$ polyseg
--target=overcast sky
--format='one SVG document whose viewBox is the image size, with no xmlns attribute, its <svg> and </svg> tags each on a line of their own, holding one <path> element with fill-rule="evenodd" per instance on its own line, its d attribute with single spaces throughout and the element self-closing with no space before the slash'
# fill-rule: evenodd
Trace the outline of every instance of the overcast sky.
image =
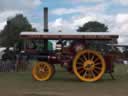
<svg viewBox="0 0 128 96">
<path fill-rule="evenodd" d="M 19 13 L 21 13 L 28 18 L 29 22 L 40 31 L 44 30 L 43 29 L 43 17 L 42 19 L 43 13 L 43 9 L 44 7 L 48 7 L 49 9 L 49 28 L 51 32 L 54 31 L 63 30 L 67 32 L 71 32 L 75 30 L 80 26 L 89 21 L 93 21 L 95 20 L 105 24 L 109 27 L 109 32 L 120 34 L 121 39 L 120 37 L 119 41 L 122 45 L 123 44 L 128 42 L 127 36 L 124 34 L 128 34 L 128 0 L 0 0 L 0 30 L 2 30 L 6 24 L 7 18 L 12 17 Z"/>
</svg>

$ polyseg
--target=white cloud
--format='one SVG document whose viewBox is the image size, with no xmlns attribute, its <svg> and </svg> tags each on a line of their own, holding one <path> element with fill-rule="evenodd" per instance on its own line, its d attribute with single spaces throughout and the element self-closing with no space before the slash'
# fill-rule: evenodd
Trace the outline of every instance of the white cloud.
<svg viewBox="0 0 128 96">
<path fill-rule="evenodd" d="M 43 24 L 41 23 L 31 23 L 34 29 L 35 27 L 37 30 L 38 31 L 42 32 L 43 30 Z"/>
<path fill-rule="evenodd" d="M 49 23 L 50 30 L 52 31 L 56 31 L 57 32 L 61 30 L 61 31 L 70 32 L 73 30 L 74 30 L 74 26 L 72 25 L 72 21 L 68 20 L 70 21 L 66 20 L 62 19 L 63 18 L 59 18 L 54 21 Z"/>
<path fill-rule="evenodd" d="M 6 22 L 1 22 L 0 25 L 0 31 L 3 29 L 6 24 Z"/>
<path fill-rule="evenodd" d="M 99 2 L 97 3 L 102 2 L 106 0 L 70 0 L 75 3 L 83 2 L 87 3 L 85 2 Z"/>
<path fill-rule="evenodd" d="M 128 29 L 128 13 L 126 14 L 122 14 L 124 13 L 120 14 L 117 14 L 114 19 L 115 19 L 115 26 L 117 26 L 112 29 L 114 31 L 119 31 L 117 32 L 121 33 L 125 34 L 123 33 L 128 34 L 127 27 Z"/>
<path fill-rule="evenodd" d="M 125 14 L 118 14 L 116 18 L 116 20 L 119 24 L 120 23 L 128 22 L 128 14 L 127 13 Z"/>
<path fill-rule="evenodd" d="M 127 6 L 128 4 L 128 0 L 113 0 L 113 2 L 121 5 Z"/>
<path fill-rule="evenodd" d="M 93 13 L 101 13 L 105 12 L 106 4 L 98 4 L 95 6 L 87 6 L 89 7 L 85 6 L 80 6 L 73 8 L 58 8 L 51 11 L 52 14 L 59 15 L 69 14 L 76 13 L 86 14 Z"/>
<path fill-rule="evenodd" d="M 33 8 L 41 4 L 41 1 L 39 0 L 10 0 L 12 1 L 8 0 L 0 0 L 0 11 L 11 10 L 28 10 Z"/>
<path fill-rule="evenodd" d="M 50 13 L 57 15 L 69 14 L 76 13 L 78 11 L 73 9 L 74 8 L 67 9 L 69 8 L 59 8 L 54 10 Z"/>
<path fill-rule="evenodd" d="M 128 5 L 128 0 L 70 0 L 72 3 L 90 3 L 88 2 L 93 3 L 95 2 L 96 3 L 110 3 L 117 4 L 121 5 L 126 6 Z M 66 0 L 68 1 L 70 1 L 68 0 Z"/>
<path fill-rule="evenodd" d="M 71 21 L 73 21 L 73 25 L 77 27 L 80 26 L 81 26 L 86 23 L 90 21 L 94 21 L 98 19 L 97 18 L 93 16 L 92 17 L 90 16 L 82 16 L 78 17 L 74 18 L 75 19 Z"/>
<path fill-rule="evenodd" d="M 41 4 L 41 0 L 18 0 L 21 2 L 22 6 L 26 8 L 26 9 L 29 8 L 33 8 Z"/>
<path fill-rule="evenodd" d="M 120 35 L 119 42 L 121 44 L 128 44 L 128 13 L 124 14 L 123 13 L 121 14 L 117 14 L 115 17 L 115 25 L 112 30 L 114 32 L 118 33 Z"/>
</svg>

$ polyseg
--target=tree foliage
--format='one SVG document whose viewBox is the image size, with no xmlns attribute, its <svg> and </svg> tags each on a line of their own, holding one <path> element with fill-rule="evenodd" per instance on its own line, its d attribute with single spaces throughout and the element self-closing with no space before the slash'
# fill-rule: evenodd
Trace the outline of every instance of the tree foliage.
<svg viewBox="0 0 128 96">
<path fill-rule="evenodd" d="M 108 28 L 105 24 L 95 21 L 91 21 L 87 23 L 86 23 L 81 27 L 80 27 L 76 30 L 79 32 L 108 32 Z M 107 46 L 108 43 L 111 43 L 107 40 L 101 40 L 103 41 L 95 40 L 90 40 L 85 42 L 89 43 L 88 44 L 88 46 L 90 49 L 99 51 L 105 54 L 112 51 L 112 50 L 111 46 Z"/>
<path fill-rule="evenodd" d="M 17 14 L 19 15 L 14 16 L 16 17 L 10 18 L 7 20 L 7 24 L 2 31 L 0 35 L 1 42 L 1 46 L 9 47 L 14 45 L 16 41 L 17 42 L 19 40 L 19 36 L 20 32 L 25 31 L 36 31 L 36 29 L 31 27 L 33 26 L 28 22 L 27 18 L 22 15 L 23 14 Z"/>
<path fill-rule="evenodd" d="M 108 31 L 108 27 L 106 25 L 96 21 L 91 21 L 87 23 L 86 23 L 81 27 L 80 27 L 76 30 L 79 32 L 107 32 Z"/>
</svg>

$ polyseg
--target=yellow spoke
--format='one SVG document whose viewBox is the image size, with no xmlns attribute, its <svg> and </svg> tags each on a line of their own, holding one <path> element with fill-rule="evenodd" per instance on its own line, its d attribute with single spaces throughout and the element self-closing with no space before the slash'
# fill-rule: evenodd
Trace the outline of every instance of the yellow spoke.
<svg viewBox="0 0 128 96">
<path fill-rule="evenodd" d="M 95 63 L 97 64 L 93 64 L 96 65 L 101 65 L 101 63 Z"/>
<path fill-rule="evenodd" d="M 87 78 L 90 78 L 90 74 L 88 72 L 87 74 Z"/>
<path fill-rule="evenodd" d="M 46 66 L 43 64 L 44 65 L 40 64 L 40 67 L 43 68 Z"/>
<path fill-rule="evenodd" d="M 95 62 L 99 60 L 97 57 L 94 61 Z"/>
<path fill-rule="evenodd" d="M 97 67 L 94 68 L 100 70 L 103 68 Z"/>
<path fill-rule="evenodd" d="M 94 58 L 94 54 L 91 59 L 92 61 Z"/>
<path fill-rule="evenodd" d="M 89 55 L 91 54 L 87 53 L 88 60 L 89 58 L 90 60 L 90 56 Z"/>
<path fill-rule="evenodd" d="M 93 71 L 91 71 L 93 77 L 95 77 L 95 75 Z"/>
<path fill-rule="evenodd" d="M 79 71 L 80 74 L 86 70 L 82 69 Z"/>
<path fill-rule="evenodd" d="M 84 54 L 83 56 L 86 61 L 87 59 L 87 58 Z"/>
<path fill-rule="evenodd" d="M 86 69 L 83 75 L 84 77 L 87 76 L 87 71 Z"/>
<path fill-rule="evenodd" d="M 97 74 L 98 74 L 100 73 L 96 70 L 92 70 Z"/>
<path fill-rule="evenodd" d="M 92 78 L 92 74 L 90 70 L 89 73 L 89 78 Z"/>
<path fill-rule="evenodd" d="M 83 65 L 83 63 L 78 62 L 77 65 Z"/>
<path fill-rule="evenodd" d="M 84 67 L 80 66 L 76 68 L 78 69 L 78 70 L 83 68 Z"/>
<path fill-rule="evenodd" d="M 83 62 L 84 62 L 84 61 L 81 57 L 79 60 Z"/>
<path fill-rule="evenodd" d="M 46 70 L 48 70 L 48 67 L 46 66 L 43 68 Z"/>
</svg>

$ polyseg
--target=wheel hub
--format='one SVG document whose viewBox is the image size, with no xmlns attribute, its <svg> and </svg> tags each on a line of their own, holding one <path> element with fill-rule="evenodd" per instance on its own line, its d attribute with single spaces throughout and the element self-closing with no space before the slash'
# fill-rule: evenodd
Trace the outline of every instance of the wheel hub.
<svg viewBox="0 0 128 96">
<path fill-rule="evenodd" d="M 93 61 L 92 60 L 88 60 L 84 62 L 83 67 L 85 70 L 89 71 L 93 70 L 95 66 Z"/>
<path fill-rule="evenodd" d="M 44 73 L 45 71 L 45 69 L 44 68 L 40 68 L 39 72 Z"/>
</svg>

